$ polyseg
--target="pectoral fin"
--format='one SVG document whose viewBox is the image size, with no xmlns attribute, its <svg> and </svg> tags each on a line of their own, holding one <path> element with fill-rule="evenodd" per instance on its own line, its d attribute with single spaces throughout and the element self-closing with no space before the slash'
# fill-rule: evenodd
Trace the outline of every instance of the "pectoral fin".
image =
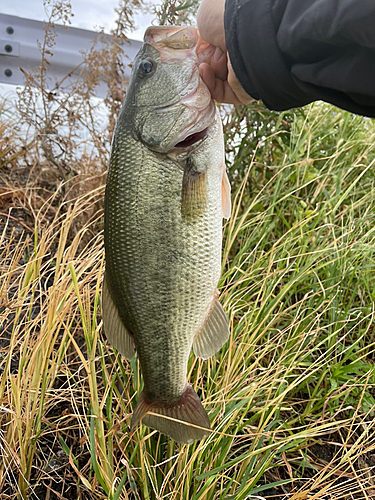
<svg viewBox="0 0 375 500">
<path fill-rule="evenodd" d="M 181 209 L 182 217 L 186 220 L 193 220 L 203 214 L 207 205 L 207 181 L 206 170 L 200 171 L 196 170 L 190 161 L 187 161 L 186 164 L 183 177 L 181 203 Z"/>
<path fill-rule="evenodd" d="M 134 346 L 134 340 L 133 336 L 123 323 L 120 317 L 116 306 L 110 293 L 107 282 L 106 277 L 104 277 L 102 295 L 102 313 L 105 333 L 109 341 L 126 359 L 131 360 L 134 354 L 135 347 Z"/>
<path fill-rule="evenodd" d="M 231 212 L 231 188 L 230 183 L 225 169 L 224 167 L 224 171 L 222 181 L 222 212 L 223 218 L 228 219 L 230 218 Z"/>
<path fill-rule="evenodd" d="M 212 308 L 203 326 L 194 339 L 193 344 L 193 350 L 196 356 L 205 359 L 207 359 L 215 354 L 223 345 L 228 339 L 230 332 L 228 321 L 224 310 L 216 295 L 215 297 Z"/>
</svg>

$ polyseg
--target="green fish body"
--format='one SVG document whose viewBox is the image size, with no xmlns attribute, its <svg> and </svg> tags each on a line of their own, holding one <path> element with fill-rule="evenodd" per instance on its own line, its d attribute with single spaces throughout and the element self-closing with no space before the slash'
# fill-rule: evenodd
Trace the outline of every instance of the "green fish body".
<svg viewBox="0 0 375 500">
<path fill-rule="evenodd" d="M 210 425 L 208 417 L 196 393 L 186 381 L 187 365 L 192 346 L 196 355 L 205 358 L 212 356 L 229 337 L 228 321 L 216 295 L 221 266 L 222 218 L 230 214 L 230 189 L 225 171 L 223 137 L 219 114 L 198 73 L 199 54 L 206 56 L 212 48 L 201 40 L 193 28 L 168 28 L 150 28 L 146 33 L 145 41 L 134 63 L 132 77 L 124 104 L 116 125 L 105 197 L 105 238 L 106 268 L 103 289 L 103 315 L 105 332 L 110 342 L 127 358 L 131 359 L 135 347 L 140 363 L 145 386 L 133 414 L 132 429 L 141 421 L 180 442 L 188 443 L 205 436 Z"/>
</svg>

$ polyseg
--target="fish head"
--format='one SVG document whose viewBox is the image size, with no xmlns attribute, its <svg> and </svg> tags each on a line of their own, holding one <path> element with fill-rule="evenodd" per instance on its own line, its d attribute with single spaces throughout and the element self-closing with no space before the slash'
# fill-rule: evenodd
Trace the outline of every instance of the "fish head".
<svg viewBox="0 0 375 500">
<path fill-rule="evenodd" d="M 205 138 L 210 127 L 216 119 L 216 109 L 209 90 L 199 76 L 199 65 L 211 57 L 215 48 L 201 38 L 197 29 L 192 27 L 161 27 L 149 27 L 145 33 L 144 42 L 133 64 L 132 75 L 126 99 L 127 119 L 131 121 L 132 129 L 138 139 L 151 149 L 161 153 L 188 151 L 199 146 Z"/>
</svg>

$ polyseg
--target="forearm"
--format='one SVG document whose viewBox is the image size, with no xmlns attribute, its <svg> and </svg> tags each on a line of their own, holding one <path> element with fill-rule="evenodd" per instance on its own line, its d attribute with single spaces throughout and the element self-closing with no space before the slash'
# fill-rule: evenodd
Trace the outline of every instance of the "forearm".
<svg viewBox="0 0 375 500">
<path fill-rule="evenodd" d="M 315 100 L 321 99 L 356 113 L 375 117 L 375 1 L 368 0 L 227 0 L 225 8 L 225 41 L 233 67 L 237 77 L 247 93 L 253 97 L 262 99 L 270 109 L 283 110 L 304 105 Z"/>
</svg>

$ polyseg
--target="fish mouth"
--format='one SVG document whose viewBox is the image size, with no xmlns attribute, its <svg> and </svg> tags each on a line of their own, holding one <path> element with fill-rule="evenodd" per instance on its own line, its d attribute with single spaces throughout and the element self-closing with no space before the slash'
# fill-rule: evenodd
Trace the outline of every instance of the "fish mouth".
<svg viewBox="0 0 375 500">
<path fill-rule="evenodd" d="M 205 141 L 209 134 L 211 127 L 215 121 L 216 111 L 216 107 L 212 99 L 203 113 L 196 110 L 195 113 L 194 120 L 176 137 L 174 141 L 169 143 L 166 149 L 172 152 L 188 152 L 199 147 Z"/>
<path fill-rule="evenodd" d="M 183 149 L 188 148 L 194 145 L 207 137 L 209 127 L 208 127 L 203 130 L 199 132 L 194 133 L 188 136 L 183 140 L 173 146 L 176 148 Z"/>
</svg>

